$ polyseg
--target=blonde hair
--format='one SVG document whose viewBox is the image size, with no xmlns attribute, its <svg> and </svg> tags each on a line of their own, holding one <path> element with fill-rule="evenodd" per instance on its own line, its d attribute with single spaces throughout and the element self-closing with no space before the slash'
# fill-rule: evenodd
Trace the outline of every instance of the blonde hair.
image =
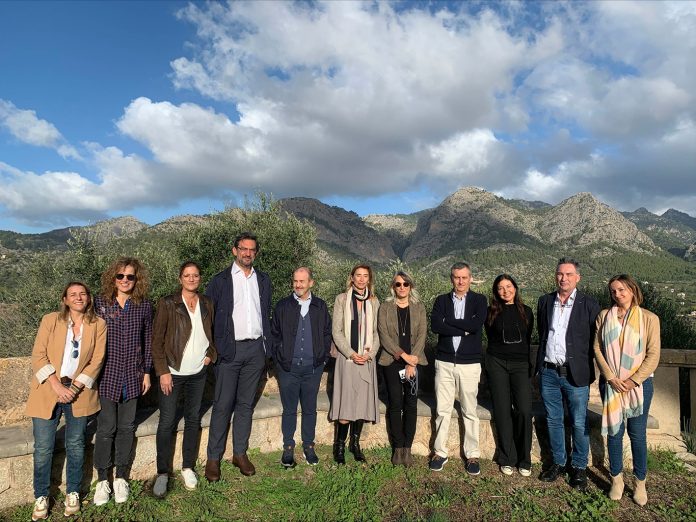
<svg viewBox="0 0 696 522">
<path fill-rule="evenodd" d="M 618 281 L 628 288 L 633 294 L 632 305 L 639 306 L 643 303 L 643 294 L 638 284 L 630 275 L 624 274 L 619 274 L 612 277 L 609 281 L 607 286 L 610 298 L 612 304 L 617 305 L 619 304 L 614 301 L 611 291 L 611 284 Z"/>
<path fill-rule="evenodd" d="M 364 269 L 368 271 L 369 278 L 367 288 L 371 299 L 375 298 L 374 289 L 374 281 L 373 272 L 370 266 L 366 264 L 358 264 L 353 267 L 347 279 L 346 286 L 346 291 L 350 290 L 353 284 L 352 282 L 352 278 L 355 273 L 358 269 Z"/>
<path fill-rule="evenodd" d="M 409 303 L 415 303 L 420 302 L 420 298 L 415 288 L 414 282 L 411 276 L 404 271 L 400 270 L 395 273 L 392 279 L 390 287 L 390 292 L 391 296 L 387 299 L 390 301 L 394 300 L 396 296 L 394 289 L 394 285 L 397 277 L 401 277 L 404 281 L 410 285 L 409 299 Z"/>
<path fill-rule="evenodd" d="M 59 313 L 60 320 L 68 322 L 70 309 L 65 303 L 65 299 L 67 296 L 69 289 L 74 286 L 80 286 L 87 292 L 88 302 L 84 314 L 84 322 L 93 323 L 96 319 L 96 315 L 93 304 L 92 293 L 85 283 L 77 281 L 70 281 L 64 288 L 61 297 L 61 305 Z"/>
</svg>

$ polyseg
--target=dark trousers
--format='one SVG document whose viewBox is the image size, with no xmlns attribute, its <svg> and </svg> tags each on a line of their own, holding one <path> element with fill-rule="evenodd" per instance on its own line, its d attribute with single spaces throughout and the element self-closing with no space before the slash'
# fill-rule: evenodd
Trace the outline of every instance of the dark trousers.
<svg viewBox="0 0 696 522">
<path fill-rule="evenodd" d="M 529 361 L 510 361 L 488 354 L 485 359 L 487 376 L 493 405 L 493 417 L 497 434 L 498 464 L 502 466 L 520 467 L 526 469 L 531 469 L 532 417 L 532 383 L 529 374 Z"/>
<path fill-rule="evenodd" d="M 387 420 L 391 434 L 393 448 L 411 448 L 416 431 L 417 411 L 417 394 L 412 394 L 411 384 L 407 382 L 402 382 L 398 372 L 406 366 L 402 363 L 396 361 L 387 366 L 382 366 L 383 377 L 386 384 L 388 400 L 387 409 Z"/>
<path fill-rule="evenodd" d="M 183 395 L 184 407 L 184 419 L 185 423 L 182 448 L 183 462 L 182 468 L 194 469 L 198 454 L 198 439 L 200 428 L 200 409 L 206 381 L 207 366 L 198 373 L 191 375 L 172 375 L 173 387 L 170 395 L 165 395 L 159 387 L 159 402 L 160 414 L 156 438 L 157 454 L 157 474 L 171 473 L 172 451 L 172 440 L 177 424 L 177 405 L 179 397 Z"/>
<path fill-rule="evenodd" d="M 238 455 L 246 453 L 251 429 L 254 401 L 259 382 L 265 367 L 265 354 L 262 338 L 253 341 L 237 342 L 234 360 L 228 363 L 220 363 L 215 366 L 216 385 L 210 425 L 207 452 L 208 459 L 215 460 L 220 460 L 224 453 L 231 418 L 234 411 L 234 419 L 232 423 L 233 439 L 233 453 Z"/>
<path fill-rule="evenodd" d="M 304 447 L 314 443 L 317 417 L 317 397 L 324 368 L 323 364 L 316 368 L 311 365 L 293 365 L 288 373 L 280 365 L 276 365 L 278 383 L 283 410 L 281 422 L 284 446 L 295 446 L 294 434 L 296 430 L 298 401 L 300 403 L 302 412 L 301 432 L 302 442 Z"/>
<path fill-rule="evenodd" d="M 98 480 L 106 480 L 109 469 L 115 464 L 116 468 L 116 478 L 122 478 L 127 479 L 131 460 L 131 455 L 135 429 L 135 416 L 138 402 L 137 398 L 122 402 L 115 402 L 101 397 L 100 401 L 101 409 L 98 416 L 98 425 L 95 438 L 94 459 L 94 465 L 98 473 Z M 114 458 L 112 461 L 112 447 L 114 447 Z"/>
</svg>

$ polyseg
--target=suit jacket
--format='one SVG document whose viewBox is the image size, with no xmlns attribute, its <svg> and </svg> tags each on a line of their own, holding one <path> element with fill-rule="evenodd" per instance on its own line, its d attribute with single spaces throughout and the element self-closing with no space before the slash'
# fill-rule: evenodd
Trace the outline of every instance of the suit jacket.
<svg viewBox="0 0 696 522">
<path fill-rule="evenodd" d="M 378 314 L 378 327 L 380 342 L 382 348 L 377 362 L 384 367 L 393 363 L 403 351 L 400 346 L 399 341 L 397 307 L 395 301 L 386 301 L 380 306 Z M 421 302 L 411 302 L 409 306 L 410 322 L 410 337 L 411 343 L 410 354 L 418 356 L 418 365 L 428 365 L 424 352 L 427 333 L 427 320 L 425 308 Z"/>
<path fill-rule="evenodd" d="M 206 289 L 205 295 L 212 299 L 215 309 L 215 320 L 213 326 L 214 345 L 218 353 L 217 363 L 225 362 L 229 363 L 233 361 L 236 352 L 235 333 L 233 317 L 234 301 L 233 283 L 230 265 L 224 270 L 215 275 Z M 264 347 L 270 335 L 270 318 L 272 289 L 270 277 L 264 272 L 256 270 L 257 279 L 260 295 Z"/>
<path fill-rule="evenodd" d="M 481 363 L 482 341 L 482 332 L 484 323 L 487 316 L 487 301 L 485 296 L 470 290 L 467 294 L 464 315 L 464 319 L 456 319 L 454 313 L 454 304 L 452 298 L 452 292 L 438 296 L 434 303 L 431 318 L 431 330 L 439 335 L 438 339 L 436 359 L 446 362 L 453 362 L 459 364 Z M 454 350 L 453 339 L 456 335 L 462 337 L 456 354 Z"/>
<path fill-rule="evenodd" d="M 34 375 L 30 384 L 30 391 L 26 409 L 26 416 L 50 419 L 57 402 L 57 397 L 48 379 L 39 382 L 39 373 L 49 365 L 59 378 L 64 354 L 68 328 L 68 322 L 61 319 L 58 312 L 52 312 L 43 317 L 36 337 L 32 353 L 32 370 Z M 85 376 L 94 383 L 102 368 L 106 347 L 106 322 L 98 317 L 91 323 L 84 322 L 78 364 L 74 379 Z M 76 417 L 88 416 L 100 410 L 99 400 L 96 385 L 84 387 L 72 404 L 72 414 Z"/>
<path fill-rule="evenodd" d="M 589 386 L 595 379 L 594 363 L 593 359 L 594 351 L 595 324 L 600 308 L 596 300 L 582 292 L 577 291 L 569 320 L 566 336 L 566 363 L 568 367 L 568 381 L 575 386 L 580 387 Z M 554 302 L 558 292 L 553 292 L 539 297 L 537 312 L 537 322 L 539 341 L 535 373 L 538 374 L 543 366 L 546 353 L 549 328 L 553 318 Z"/>
</svg>

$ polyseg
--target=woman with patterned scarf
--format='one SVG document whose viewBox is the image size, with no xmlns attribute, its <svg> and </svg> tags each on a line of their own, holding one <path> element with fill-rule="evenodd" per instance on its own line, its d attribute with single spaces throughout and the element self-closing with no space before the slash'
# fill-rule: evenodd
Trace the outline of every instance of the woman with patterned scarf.
<svg viewBox="0 0 696 522">
<path fill-rule="evenodd" d="M 656 315 L 640 306 L 644 298 L 636 281 L 629 275 L 621 274 L 611 278 L 608 287 L 612 303 L 610 308 L 601 312 L 597 319 L 597 330 L 594 349 L 596 360 L 601 372 L 600 387 L 603 403 L 602 434 L 606 435 L 612 482 L 609 497 L 613 500 L 620 500 L 624 491 L 623 470 L 623 441 L 624 431 L 628 432 L 631 446 L 635 484 L 633 499 L 635 503 L 642 506 L 648 502 L 645 484 L 647 469 L 647 445 L 646 432 L 648 415 L 653 393 L 653 373 L 658 366 L 660 354 L 660 322 Z"/>
<path fill-rule="evenodd" d="M 329 416 L 331 421 L 337 421 L 333 448 L 334 460 L 339 464 L 345 464 L 345 444 L 350 425 L 350 440 L 349 449 L 354 456 L 356 461 L 365 462 L 365 457 L 361 450 L 359 442 L 364 421 L 375 423 L 379 421 L 378 389 L 375 358 L 379 347 L 378 328 L 378 316 L 379 302 L 374 294 L 373 273 L 369 265 L 361 264 L 354 266 L 347 281 L 346 292 L 337 296 L 334 305 L 332 327 L 333 341 L 337 349 L 333 386 L 333 398 Z"/>
</svg>

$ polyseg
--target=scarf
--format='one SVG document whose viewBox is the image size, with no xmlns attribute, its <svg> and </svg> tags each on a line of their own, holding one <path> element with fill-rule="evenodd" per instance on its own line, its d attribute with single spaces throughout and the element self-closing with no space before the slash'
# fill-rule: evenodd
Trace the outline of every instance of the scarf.
<svg viewBox="0 0 696 522">
<path fill-rule="evenodd" d="M 363 356 L 365 346 L 373 348 L 373 312 L 372 301 L 369 297 L 369 292 L 366 288 L 364 295 L 355 294 L 352 286 L 346 294 L 346 301 L 344 309 L 344 331 L 346 335 L 350 340 L 349 344 L 353 347 L 355 347 L 354 339 L 351 338 L 351 321 L 356 318 L 358 325 L 357 354 Z M 357 314 L 355 318 L 356 311 L 353 307 L 353 296 L 363 303 L 362 309 Z M 374 357 L 374 353 L 369 352 L 372 357 Z"/>
<path fill-rule="evenodd" d="M 618 317 L 618 307 L 613 306 L 605 315 L 601 336 L 604 355 L 609 367 L 615 376 L 623 381 L 631 377 L 641 365 L 645 356 L 645 345 L 643 321 L 641 308 L 633 305 L 622 322 Z M 603 399 L 602 426 L 602 434 L 616 435 L 619 431 L 622 423 L 625 419 L 642 415 L 643 411 L 643 386 L 637 386 L 627 392 L 616 392 L 607 382 Z"/>
</svg>

